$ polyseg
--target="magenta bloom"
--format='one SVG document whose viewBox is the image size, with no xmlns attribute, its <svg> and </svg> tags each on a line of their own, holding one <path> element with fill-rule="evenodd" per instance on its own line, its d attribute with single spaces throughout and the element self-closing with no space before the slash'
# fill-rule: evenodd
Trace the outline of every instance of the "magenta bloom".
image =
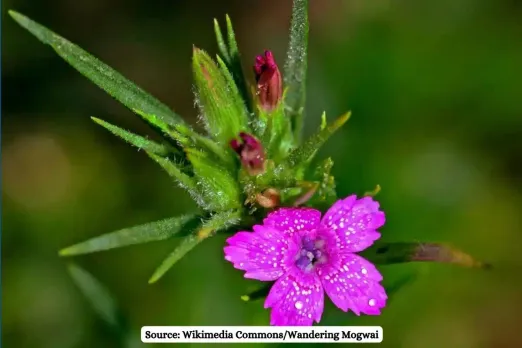
<svg viewBox="0 0 522 348">
<path fill-rule="evenodd" d="M 252 232 L 240 231 L 226 241 L 230 244 L 224 248 L 226 260 L 232 262 L 235 268 L 246 271 L 245 278 L 251 278 L 263 281 L 275 281 L 265 301 L 265 308 L 272 308 L 270 325 L 287 326 L 305 326 L 312 325 L 313 321 L 319 322 L 323 311 L 325 291 L 336 306 L 344 311 L 350 310 L 357 314 L 380 315 L 380 309 L 386 305 L 387 296 L 384 289 L 380 284 L 382 277 L 373 264 L 356 254 L 373 244 L 381 235 L 376 230 L 385 223 L 385 215 L 379 208 L 379 203 L 368 197 L 359 199 L 354 194 L 335 203 L 322 218 L 320 211 L 309 208 L 281 208 L 268 215 L 261 225 L 255 225 Z"/>
</svg>

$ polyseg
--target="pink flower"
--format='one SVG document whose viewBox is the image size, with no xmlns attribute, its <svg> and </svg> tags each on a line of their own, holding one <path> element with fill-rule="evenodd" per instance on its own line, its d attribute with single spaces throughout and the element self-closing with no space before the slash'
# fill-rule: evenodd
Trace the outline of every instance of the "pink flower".
<svg viewBox="0 0 522 348">
<path fill-rule="evenodd" d="M 320 211 L 309 208 L 281 208 L 268 215 L 261 225 L 255 225 L 252 232 L 240 231 L 226 241 L 230 244 L 224 248 L 225 259 L 233 263 L 235 268 L 246 271 L 245 277 L 265 281 L 275 281 L 265 301 L 265 308 L 271 308 L 271 325 L 288 326 L 307 326 L 320 321 L 323 310 L 325 292 L 335 305 L 343 311 L 350 310 L 356 314 L 378 315 L 386 304 L 387 296 L 384 289 L 380 284 L 382 277 L 373 264 L 356 254 L 372 245 L 381 236 L 377 229 L 385 223 L 385 215 L 379 208 L 379 203 L 368 197 L 359 199 L 354 194 L 333 204 L 322 218 Z"/>
<path fill-rule="evenodd" d="M 256 61 L 254 68 L 257 86 L 257 93 L 261 107 L 267 111 L 273 110 L 279 103 L 282 97 L 282 78 L 280 72 L 273 56 L 272 52 L 267 50 L 264 54 L 256 57 Z"/>
</svg>

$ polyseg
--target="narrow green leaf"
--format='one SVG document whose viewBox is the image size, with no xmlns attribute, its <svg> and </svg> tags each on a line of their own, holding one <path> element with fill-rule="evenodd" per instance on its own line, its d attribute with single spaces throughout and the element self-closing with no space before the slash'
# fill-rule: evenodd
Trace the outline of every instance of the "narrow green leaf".
<svg viewBox="0 0 522 348">
<path fill-rule="evenodd" d="M 288 111 L 288 115 L 292 119 L 295 138 L 300 139 L 303 121 L 306 92 L 307 58 L 309 25 L 308 20 L 308 0 L 294 0 L 293 5 L 290 32 L 289 46 L 283 75 L 285 84 L 289 89 L 289 93 L 285 99 L 286 110 Z"/>
<path fill-rule="evenodd" d="M 235 31 L 234 33 L 232 22 L 228 14 L 227 13 L 226 18 L 227 34 L 228 40 L 228 44 L 230 56 L 232 59 L 235 55 L 235 57 L 239 58 L 239 51 L 237 42 L 235 36 Z"/>
<path fill-rule="evenodd" d="M 447 245 L 434 243 L 399 242 L 395 243 L 377 242 L 370 248 L 362 252 L 361 255 L 375 264 L 380 265 L 384 265 L 409 262 L 426 262 L 449 263 L 472 268 L 490 268 L 489 264 L 477 260 L 468 254 Z"/>
<path fill-rule="evenodd" d="M 324 111 L 323 114 L 321 116 L 321 122 L 320 129 L 321 131 L 325 129 L 327 127 L 327 123 L 326 114 Z"/>
<path fill-rule="evenodd" d="M 226 72 L 226 67 L 221 66 L 221 68 L 202 50 L 194 48 L 193 61 L 193 67 L 195 82 L 197 90 L 197 102 L 204 116 L 205 123 L 208 133 L 216 139 L 221 144 L 226 144 L 235 137 L 242 131 L 248 131 L 249 127 L 246 109 L 241 97 L 238 93 L 236 86 L 227 78 Z"/>
<path fill-rule="evenodd" d="M 195 214 L 169 218 L 132 227 L 123 229 L 96 237 L 75 245 L 63 249 L 59 252 L 60 256 L 71 256 L 96 252 L 133 245 L 168 239 L 192 226 L 193 221 L 197 219 Z"/>
<path fill-rule="evenodd" d="M 178 124 L 174 126 L 171 126 L 165 123 L 154 115 L 146 113 L 140 110 L 134 109 L 133 111 L 137 114 L 143 119 L 150 125 L 159 130 L 171 140 L 176 141 L 177 148 L 198 147 L 194 138 L 197 133 L 192 130 L 188 125 L 184 124 Z"/>
<path fill-rule="evenodd" d="M 217 211 L 222 211 L 235 208 L 239 208 L 242 204 L 240 197 L 241 192 L 235 179 L 227 170 L 216 163 L 203 152 L 197 151 L 187 150 L 187 155 L 193 166 L 199 190 L 203 192 L 207 206 L 206 210 Z"/>
<path fill-rule="evenodd" d="M 94 122 L 105 128 L 115 135 L 121 138 L 132 145 L 136 146 L 138 149 L 142 149 L 149 152 L 159 155 L 165 156 L 169 154 L 174 149 L 170 149 L 166 146 L 140 136 L 125 130 L 95 117 L 90 117 Z"/>
<path fill-rule="evenodd" d="M 241 59 L 231 19 L 228 15 L 226 15 L 227 33 L 228 38 L 229 56 L 229 60 L 227 63 L 228 67 L 232 74 L 246 106 L 249 114 L 249 116 L 253 115 L 252 102 L 251 95 L 248 89 L 241 62 Z"/>
<path fill-rule="evenodd" d="M 197 245 L 217 232 L 221 230 L 225 230 L 230 227 L 240 222 L 241 215 L 239 211 L 233 210 L 215 214 L 209 219 L 203 222 L 200 227 L 196 229 L 194 233 L 184 238 L 182 241 L 166 259 L 162 263 L 155 271 L 149 280 L 149 283 L 154 283 L 160 279 L 171 267 Z"/>
<path fill-rule="evenodd" d="M 170 133 L 172 126 L 166 123 L 160 118 L 155 115 L 151 114 L 149 114 L 141 110 L 137 109 L 132 109 L 133 113 L 134 112 L 150 125 L 168 135 Z"/>
<path fill-rule="evenodd" d="M 173 125 L 184 121 L 167 106 L 124 77 L 119 73 L 76 45 L 34 21 L 23 15 L 14 11 L 8 11 L 13 19 L 44 43 L 50 45 L 57 53 L 61 57 L 82 74 L 123 104 L 129 108 L 142 110 L 147 113 L 156 115 L 166 123 Z"/>
<path fill-rule="evenodd" d="M 336 131 L 343 125 L 347 122 L 351 114 L 348 112 L 340 117 L 332 124 L 326 127 L 321 127 L 317 133 L 311 137 L 301 146 L 292 151 L 289 156 L 287 162 L 288 167 L 295 167 L 300 166 L 311 161 L 313 157 L 320 148 L 331 136 Z"/>
<path fill-rule="evenodd" d="M 190 251 L 197 245 L 203 241 L 204 239 L 199 238 L 197 235 L 189 235 L 184 238 L 181 242 L 175 249 L 161 264 L 154 272 L 148 282 L 151 284 L 157 282 L 172 266 Z"/>
<path fill-rule="evenodd" d="M 214 28 L 218 45 L 219 52 L 221 56 L 225 61 L 228 65 L 230 62 L 230 57 L 228 48 L 221 31 L 220 26 L 217 20 L 218 19 L 214 19 Z"/>
<path fill-rule="evenodd" d="M 178 125 L 176 128 L 177 133 L 184 138 L 179 140 L 182 144 L 184 148 L 195 149 L 208 153 L 214 157 L 215 159 L 228 168 L 232 169 L 235 164 L 235 160 L 227 143 L 226 149 L 225 149 L 213 140 L 207 137 L 201 135 L 184 125 Z"/>
<path fill-rule="evenodd" d="M 125 329 L 126 324 L 123 320 L 122 314 L 114 298 L 105 287 L 93 276 L 85 270 L 74 264 L 70 264 L 68 267 L 68 271 L 73 280 L 86 298 L 94 310 L 102 320 L 108 324 L 111 328 L 120 331 Z"/>
</svg>

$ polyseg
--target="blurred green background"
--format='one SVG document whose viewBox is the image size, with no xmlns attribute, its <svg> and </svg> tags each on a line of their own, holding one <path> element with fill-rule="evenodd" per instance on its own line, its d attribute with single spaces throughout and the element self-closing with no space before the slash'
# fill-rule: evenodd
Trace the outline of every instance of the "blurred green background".
<svg viewBox="0 0 522 348">
<path fill-rule="evenodd" d="M 382 316 L 355 318 L 327 305 L 323 324 L 384 326 L 384 347 L 424 348 L 439 347 L 451 348 L 522 347 L 522 298 L 522 4 L 515 0 L 453 0 L 429 1 L 407 0 L 311 0 L 307 128 L 309 134 L 319 123 L 320 113 L 325 109 L 330 119 L 352 109 L 352 118 L 321 152 L 333 156 L 340 195 L 365 192 L 379 183 L 383 189 L 378 197 L 387 216 L 382 238 L 391 241 L 446 241 L 496 266 L 492 272 L 442 265 L 422 264 L 381 267 L 388 281 L 414 272 L 418 278 L 394 293 Z M 270 47 L 281 66 L 285 57 L 291 0 L 163 1 L 124 0 L 58 1 L 4 0 L 2 4 L 2 209 L 2 340 L 5 347 L 116 347 L 116 341 L 99 320 L 66 273 L 66 260 L 58 258 L 57 249 L 114 230 L 191 211 L 196 207 L 152 161 L 89 120 L 91 115 L 143 134 L 151 134 L 138 118 L 96 87 L 10 19 L 6 9 L 15 9 L 58 32 L 103 60 L 196 124 L 198 115 L 193 103 L 190 63 L 192 44 L 216 53 L 212 19 L 232 15 L 245 69 L 249 73 L 255 55 Z M 223 237 L 215 237 L 186 256 L 156 285 L 147 285 L 148 276 L 176 244 L 173 240 L 78 257 L 74 260 L 101 280 L 115 294 L 137 336 L 142 325 L 266 325 L 269 315 L 260 302 L 244 303 L 238 298 L 258 283 L 246 280 L 222 258 Z"/>
</svg>

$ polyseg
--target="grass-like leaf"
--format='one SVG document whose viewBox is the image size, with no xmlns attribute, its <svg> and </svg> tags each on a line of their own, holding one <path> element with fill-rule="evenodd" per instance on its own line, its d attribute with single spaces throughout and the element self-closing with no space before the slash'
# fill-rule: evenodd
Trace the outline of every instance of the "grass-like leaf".
<svg viewBox="0 0 522 348">
<path fill-rule="evenodd" d="M 100 125 L 108 130 L 115 135 L 121 138 L 132 145 L 136 146 L 138 148 L 155 154 L 161 156 L 165 156 L 169 154 L 169 148 L 163 144 L 159 144 L 153 141 L 125 130 L 95 117 L 90 117 L 94 122 Z"/>
<path fill-rule="evenodd" d="M 249 116 L 253 114 L 252 106 L 252 102 L 251 95 L 247 87 L 247 83 L 243 72 L 240 55 L 231 19 L 227 14 L 226 17 L 227 33 L 228 39 L 229 55 L 229 59 L 228 66 L 233 76 L 237 86 L 242 96 L 249 113 Z"/>
<path fill-rule="evenodd" d="M 70 264 L 68 267 L 68 271 L 73 280 L 100 318 L 114 330 L 120 332 L 126 329 L 126 323 L 124 322 L 122 314 L 114 298 L 105 287 L 97 279 L 84 269 L 74 264 Z"/>
<path fill-rule="evenodd" d="M 182 144 L 185 149 L 193 149 L 203 151 L 214 157 L 221 164 L 230 169 L 233 169 L 235 165 L 235 153 L 233 153 L 228 145 L 225 148 L 213 140 L 196 132 L 184 125 L 180 125 L 176 126 L 177 135 L 179 133 L 178 141 Z"/>
<path fill-rule="evenodd" d="M 155 271 L 149 280 L 149 283 L 154 283 L 160 279 L 171 267 L 197 245 L 220 230 L 224 230 L 240 222 L 241 215 L 240 212 L 235 210 L 214 214 L 211 218 L 203 222 L 199 228 L 195 229 L 194 233 L 184 238 L 182 241 L 166 259 L 161 264 Z"/>
<path fill-rule="evenodd" d="M 301 135 L 304 113 L 306 90 L 307 62 L 308 40 L 309 23 L 308 20 L 308 0 L 294 0 L 293 5 L 290 32 L 289 46 L 283 74 L 285 85 L 289 90 L 285 102 L 285 107 L 292 121 L 295 139 L 299 140 Z"/>
<path fill-rule="evenodd" d="M 363 251 L 361 255 L 369 260 L 373 263 L 379 265 L 384 265 L 409 262 L 426 262 L 449 263 L 472 268 L 490 268 L 489 264 L 477 260 L 468 254 L 450 246 L 442 244 L 434 243 L 395 242 L 397 243 L 376 242 L 372 247 Z"/>
<path fill-rule="evenodd" d="M 219 51 L 219 53 L 223 59 L 227 62 L 227 65 L 230 61 L 230 58 L 228 46 L 224 39 L 223 35 L 221 31 L 219 23 L 217 19 L 214 19 L 214 28 Z"/>
<path fill-rule="evenodd" d="M 137 109 L 150 114 L 154 114 L 168 124 L 173 125 L 184 121 L 167 106 L 124 77 L 119 73 L 76 45 L 34 21 L 23 15 L 14 11 L 8 11 L 13 19 L 44 43 L 50 45 L 56 52 L 61 57 L 82 74 L 123 104 L 131 109 Z"/>
<path fill-rule="evenodd" d="M 62 256 L 71 256 L 90 253 L 139 244 L 168 239 L 181 232 L 186 232 L 192 228 L 194 221 L 199 221 L 195 214 L 190 214 L 161 220 L 127 228 L 99 236 L 63 249 L 58 253 Z"/>
<path fill-rule="evenodd" d="M 253 115 L 251 95 L 248 90 L 242 67 L 238 46 L 230 17 L 226 14 L 227 40 L 225 40 L 218 21 L 214 18 L 214 28 L 219 51 L 219 54 L 233 78 L 234 84 L 237 88 L 247 108 L 249 115 Z"/>
<path fill-rule="evenodd" d="M 196 149 L 211 153 L 216 156 L 217 159 L 222 161 L 226 166 L 232 166 L 234 162 L 232 157 L 229 151 L 223 151 L 223 147 L 218 144 L 213 140 L 198 133 L 186 124 L 178 124 L 173 127 L 166 124 L 159 119 L 154 115 L 147 114 L 139 110 L 134 110 L 134 112 L 141 116 L 147 123 L 164 134 L 168 139 L 176 142 L 176 149 L 181 148 L 187 149 L 188 148 Z"/>
<path fill-rule="evenodd" d="M 290 167 L 297 167 L 312 160 L 313 157 L 319 149 L 331 136 L 331 135 L 347 122 L 351 114 L 350 111 L 337 119 L 330 125 L 325 127 L 321 126 L 319 131 L 308 139 L 304 144 L 291 152 L 286 163 Z"/>
</svg>

